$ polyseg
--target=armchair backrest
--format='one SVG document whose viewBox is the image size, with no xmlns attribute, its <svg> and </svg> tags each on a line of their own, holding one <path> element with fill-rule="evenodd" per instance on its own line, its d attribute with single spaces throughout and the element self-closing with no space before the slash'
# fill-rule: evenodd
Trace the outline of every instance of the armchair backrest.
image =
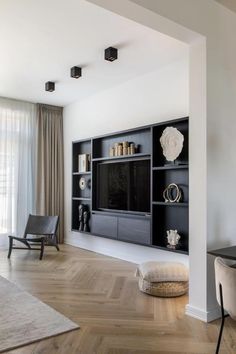
<svg viewBox="0 0 236 354">
<path fill-rule="evenodd" d="M 47 216 L 31 215 L 30 213 L 27 223 L 24 234 L 24 238 L 25 237 L 29 234 L 36 235 L 52 235 L 56 234 L 57 229 L 59 221 L 59 217 L 57 216 Z"/>
<path fill-rule="evenodd" d="M 215 274 L 216 292 L 217 300 L 220 306 L 220 292 L 219 287 L 221 283 L 222 288 L 223 298 L 223 302 L 224 308 L 235 321 L 236 319 L 236 300 L 235 296 L 236 292 L 236 269 L 231 267 L 226 264 L 222 258 L 218 257 L 215 260 Z"/>
</svg>

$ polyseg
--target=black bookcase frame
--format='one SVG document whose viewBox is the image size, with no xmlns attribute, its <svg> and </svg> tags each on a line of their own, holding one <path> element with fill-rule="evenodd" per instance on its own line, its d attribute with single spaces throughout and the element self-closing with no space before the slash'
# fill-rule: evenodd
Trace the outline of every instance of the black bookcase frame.
<svg viewBox="0 0 236 354">
<path fill-rule="evenodd" d="M 137 128 L 77 141 L 72 142 L 72 214 L 71 227 L 72 231 L 78 231 L 79 226 L 78 215 L 78 206 L 81 204 L 86 204 L 90 212 L 90 219 L 89 223 L 91 234 L 100 237 L 105 237 L 152 247 L 173 252 L 188 254 L 189 228 L 189 142 L 189 126 L 188 117 L 181 118 Z M 96 172 L 97 164 L 103 162 L 129 161 L 134 159 L 138 160 L 145 159 L 150 159 L 150 213 L 138 213 L 107 211 L 96 210 Z M 184 136 L 184 146 L 180 155 L 175 163 L 168 163 L 163 156 L 159 139 L 164 129 L 170 125 L 178 129 Z M 140 146 L 138 152 L 133 155 L 109 157 L 109 149 L 114 143 L 122 141 L 131 141 Z M 163 190 L 170 183 L 177 183 L 181 188 L 183 192 L 183 200 L 178 203 L 166 203 L 163 199 Z M 167 244 L 166 231 L 170 229 L 177 229 L 182 238 L 178 249 L 174 250 L 167 248 Z M 91 154 L 90 172 L 78 173 L 78 155 L 83 153 Z M 83 176 L 86 180 L 90 180 L 90 188 L 82 192 L 79 188 L 79 179 Z"/>
</svg>

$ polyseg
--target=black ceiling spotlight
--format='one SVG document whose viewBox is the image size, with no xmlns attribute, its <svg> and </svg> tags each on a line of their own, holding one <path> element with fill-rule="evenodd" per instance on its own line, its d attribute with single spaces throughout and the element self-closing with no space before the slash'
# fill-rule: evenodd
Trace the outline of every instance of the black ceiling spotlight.
<svg viewBox="0 0 236 354">
<path fill-rule="evenodd" d="M 79 78 L 82 76 L 82 68 L 77 66 L 75 66 L 71 68 L 71 77 L 74 78 L 78 79 Z"/>
<path fill-rule="evenodd" d="M 53 82 L 49 81 L 45 83 L 45 91 L 51 92 L 55 91 L 55 82 Z"/>
<path fill-rule="evenodd" d="M 118 57 L 118 51 L 117 49 L 113 47 L 110 47 L 106 49 L 105 50 L 104 56 L 105 60 L 106 60 L 111 62 L 117 59 Z"/>
</svg>

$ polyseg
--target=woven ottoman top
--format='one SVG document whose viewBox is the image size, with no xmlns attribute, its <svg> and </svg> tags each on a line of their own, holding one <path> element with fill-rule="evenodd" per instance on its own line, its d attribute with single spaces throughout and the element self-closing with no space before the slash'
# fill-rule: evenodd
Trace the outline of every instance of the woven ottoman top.
<svg viewBox="0 0 236 354">
<path fill-rule="evenodd" d="M 141 277 L 145 280 L 149 282 L 184 282 L 189 280 L 189 274 L 188 269 L 185 265 L 181 263 L 171 262 L 162 262 L 151 261 L 140 264 L 137 269 L 136 275 Z"/>
</svg>

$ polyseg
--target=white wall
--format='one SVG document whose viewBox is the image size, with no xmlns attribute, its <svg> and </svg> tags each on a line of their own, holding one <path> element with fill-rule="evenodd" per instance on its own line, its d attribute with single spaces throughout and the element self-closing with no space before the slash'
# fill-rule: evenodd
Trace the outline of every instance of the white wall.
<svg viewBox="0 0 236 354">
<path fill-rule="evenodd" d="M 188 93 L 188 49 L 186 45 L 186 52 L 183 53 L 183 59 L 158 71 L 150 73 L 146 75 L 138 77 L 134 80 L 128 81 L 121 85 L 91 97 L 90 98 L 67 106 L 64 110 L 64 130 L 65 162 L 65 207 L 66 215 L 65 220 L 66 238 L 66 242 L 75 245 L 88 249 L 133 262 L 137 263 L 151 259 L 168 260 L 178 260 L 188 264 L 188 257 L 186 256 L 153 249 L 148 247 L 129 244 L 97 237 L 84 235 L 70 231 L 71 227 L 71 145 L 72 141 L 84 138 L 158 122 L 181 117 L 188 116 L 189 110 L 188 104 L 189 100 Z"/>
<path fill-rule="evenodd" d="M 208 172 L 207 177 L 207 241 L 208 249 L 211 249 L 235 244 L 235 232 L 236 228 L 235 207 L 235 193 L 232 187 L 236 178 L 236 162 L 235 157 L 236 141 L 234 137 L 236 129 L 236 121 L 235 117 L 236 107 L 236 67 L 235 63 L 236 51 L 236 42 L 231 40 L 233 35 L 236 31 L 236 14 L 211 0 L 206 1 L 182 0 L 178 0 L 178 5 L 182 12 L 177 11 L 172 1 L 152 1 L 132 0 L 135 2 L 149 7 L 158 11 L 158 13 L 166 16 L 206 36 L 207 40 L 207 168 Z M 213 257 L 209 257 L 208 261 L 207 282 L 207 313 L 213 313 L 216 305 L 215 298 L 214 280 Z M 198 255 L 202 258 L 205 255 Z"/>
<path fill-rule="evenodd" d="M 113 0 L 108 3 L 104 0 L 88 0 L 129 18 L 180 39 L 192 45 L 192 30 L 206 37 L 207 68 L 206 72 L 207 92 L 207 117 L 206 121 L 207 131 L 207 202 L 198 207 L 200 211 L 207 206 L 207 230 L 202 230 L 204 234 L 199 234 L 201 244 L 205 243 L 210 248 L 235 244 L 235 230 L 236 226 L 235 209 L 235 196 L 232 187 L 236 177 L 236 164 L 234 154 L 236 142 L 234 135 L 236 124 L 235 116 L 236 108 L 236 67 L 235 63 L 236 51 L 236 42 L 232 39 L 236 31 L 236 14 L 212 0 L 132 0 L 128 1 L 123 0 L 119 3 Z M 198 313 L 200 318 L 208 320 L 213 319 L 216 307 L 214 284 L 214 271 L 211 258 L 207 266 L 202 267 L 206 262 L 206 250 L 200 246 L 189 258 L 199 257 L 199 272 L 207 286 L 203 282 L 199 284 L 197 275 L 195 273 L 195 298 L 191 299 L 190 307 Z M 205 190 L 200 188 L 196 183 L 197 192 L 204 194 Z M 198 220 L 204 225 L 203 219 L 203 215 Z M 190 71 L 190 82 L 194 73 Z M 198 264 L 194 262 L 194 267 L 198 270 Z M 141 6 L 135 7 L 131 5 L 135 3 Z M 175 24 L 179 24 L 181 26 L 175 29 Z M 205 169 L 205 156 L 203 157 L 204 162 L 203 169 Z M 203 304 L 207 298 L 206 306 Z"/>
<path fill-rule="evenodd" d="M 188 49 L 186 45 L 186 51 L 183 56 L 182 60 L 161 69 L 160 71 L 152 72 L 148 74 L 126 82 L 113 88 L 92 96 L 88 99 L 76 102 L 65 107 L 64 113 L 65 133 L 65 145 L 69 139 L 74 140 L 98 135 L 152 123 L 173 118 L 182 117 L 188 115 Z"/>
</svg>

